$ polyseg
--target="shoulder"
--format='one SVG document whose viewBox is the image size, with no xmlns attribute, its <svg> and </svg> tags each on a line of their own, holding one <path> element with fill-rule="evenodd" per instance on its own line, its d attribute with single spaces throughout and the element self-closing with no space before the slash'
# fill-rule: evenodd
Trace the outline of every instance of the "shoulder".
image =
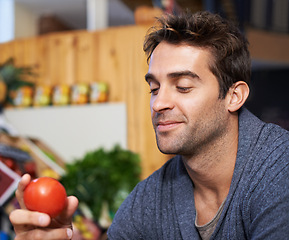
<svg viewBox="0 0 289 240">
<path fill-rule="evenodd" d="M 260 200 L 266 201 L 272 198 L 277 194 L 284 197 L 289 194 L 289 132 L 277 125 L 263 122 L 252 114 L 247 109 L 242 109 L 240 116 L 239 127 L 239 144 L 234 176 L 233 180 L 234 186 L 240 190 L 245 195 L 244 198 L 249 201 L 245 206 L 252 206 L 255 210 L 259 209 L 255 206 L 266 206 L 266 204 Z"/>
<path fill-rule="evenodd" d="M 268 169 L 267 173 L 277 174 L 282 171 L 283 171 L 288 167 L 289 163 L 289 132 L 286 130 L 274 124 L 265 124 L 261 131 L 256 145 L 252 155 L 255 159 L 259 159 L 259 164 L 267 167 Z M 288 174 L 288 170 L 284 172 Z"/>
<path fill-rule="evenodd" d="M 267 185 L 268 186 L 274 182 L 279 181 L 287 184 L 287 190 L 289 193 L 289 181 L 288 183 L 289 175 L 289 132 L 277 125 L 269 123 L 263 123 L 261 127 L 255 137 L 255 140 L 250 143 L 248 154 L 246 157 L 247 165 L 248 171 L 246 175 L 251 178 L 251 187 L 253 184 L 255 190 L 260 189 L 262 192 Z M 258 184 L 260 186 L 256 188 Z M 260 188 L 263 184 L 263 188 Z M 256 186 L 254 186 L 255 182 Z"/>
<path fill-rule="evenodd" d="M 270 236 L 272 240 L 277 233 L 273 228 L 288 233 L 289 229 L 281 227 L 281 224 L 288 223 L 289 219 L 288 210 L 289 212 L 289 132 L 286 130 L 274 124 L 263 123 L 258 125 L 258 130 L 252 140 L 247 146 L 248 150 L 242 159 L 246 163 L 242 171 L 242 188 L 244 196 L 242 203 L 245 210 L 243 216 L 248 216 L 247 223 L 252 223 L 248 227 L 251 236 L 257 236 L 261 239 L 268 239 L 264 236 Z M 253 128 L 251 131 L 255 131 Z"/>
<path fill-rule="evenodd" d="M 248 239 L 284 239 L 284 234 L 288 236 L 289 232 L 288 224 L 289 218 L 289 138 L 288 131 L 276 125 L 263 122 L 245 109 L 243 109 L 239 119 L 239 141 L 238 150 L 234 173 L 229 194 L 225 208 L 226 216 L 224 232 L 232 234 L 232 223 L 236 222 L 235 228 L 240 237 L 244 233 Z"/>
<path fill-rule="evenodd" d="M 250 165 L 254 163 L 251 167 L 255 167 L 257 171 L 266 166 L 270 167 L 272 165 L 277 163 L 288 164 L 289 144 L 289 132 L 277 125 L 263 122 L 252 114 L 247 110 L 243 109 L 240 115 L 239 132 L 239 138 L 238 155 L 237 164 L 241 165 L 245 163 Z M 240 158 L 242 162 L 238 162 Z"/>
</svg>

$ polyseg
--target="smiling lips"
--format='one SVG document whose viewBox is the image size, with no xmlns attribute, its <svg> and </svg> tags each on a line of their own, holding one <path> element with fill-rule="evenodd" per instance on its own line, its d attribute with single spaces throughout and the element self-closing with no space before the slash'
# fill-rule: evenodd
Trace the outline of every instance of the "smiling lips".
<svg viewBox="0 0 289 240">
<path fill-rule="evenodd" d="M 156 124 L 156 130 L 159 132 L 164 132 L 172 129 L 180 125 L 183 122 L 171 121 L 158 121 Z"/>
</svg>

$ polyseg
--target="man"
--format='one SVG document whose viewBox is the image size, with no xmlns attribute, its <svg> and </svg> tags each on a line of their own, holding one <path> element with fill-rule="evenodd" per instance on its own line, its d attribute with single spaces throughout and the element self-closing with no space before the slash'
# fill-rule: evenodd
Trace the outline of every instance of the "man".
<svg viewBox="0 0 289 240">
<path fill-rule="evenodd" d="M 204 11 L 192 15 L 188 14 L 181 16 L 165 16 L 159 20 L 160 26 L 153 29 L 146 37 L 144 48 L 149 60 L 149 70 L 145 77 L 151 89 L 151 113 L 158 146 L 163 153 L 177 154 L 161 168 L 139 184 L 120 207 L 108 232 L 108 239 L 266 239 L 286 239 L 289 235 L 289 135 L 287 131 L 273 124 L 265 124 L 250 113 L 243 106 L 249 94 L 250 64 L 247 42 L 238 29 L 218 16 Z M 23 210 L 17 210 L 11 214 L 10 218 L 19 239 L 32 239 L 37 235 L 39 239 L 67 239 L 71 234 L 70 228 L 71 216 L 77 206 L 77 199 L 70 197 L 67 209 L 57 223 L 44 229 L 50 222 L 48 216 Z M 17 195 L 22 207 L 22 191 L 30 180 L 27 174 L 19 184 Z"/>
</svg>

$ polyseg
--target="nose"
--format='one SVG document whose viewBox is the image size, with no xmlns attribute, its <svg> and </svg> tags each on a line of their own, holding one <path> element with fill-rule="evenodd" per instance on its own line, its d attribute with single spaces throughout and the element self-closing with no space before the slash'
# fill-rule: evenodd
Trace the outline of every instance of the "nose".
<svg viewBox="0 0 289 240">
<path fill-rule="evenodd" d="M 151 96 L 151 110 L 155 112 L 161 112 L 163 111 L 172 109 L 174 105 L 173 104 L 173 99 L 169 91 L 165 88 L 160 88 L 157 94 Z"/>
</svg>

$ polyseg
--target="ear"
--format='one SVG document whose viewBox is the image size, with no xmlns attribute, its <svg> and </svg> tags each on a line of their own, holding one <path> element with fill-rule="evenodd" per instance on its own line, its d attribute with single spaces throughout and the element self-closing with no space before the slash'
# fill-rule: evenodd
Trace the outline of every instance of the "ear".
<svg viewBox="0 0 289 240">
<path fill-rule="evenodd" d="M 227 96 L 228 98 L 228 111 L 231 112 L 235 112 L 239 110 L 243 105 L 247 99 L 249 94 L 249 88 L 246 82 L 240 81 L 238 81 L 230 88 Z"/>
</svg>

